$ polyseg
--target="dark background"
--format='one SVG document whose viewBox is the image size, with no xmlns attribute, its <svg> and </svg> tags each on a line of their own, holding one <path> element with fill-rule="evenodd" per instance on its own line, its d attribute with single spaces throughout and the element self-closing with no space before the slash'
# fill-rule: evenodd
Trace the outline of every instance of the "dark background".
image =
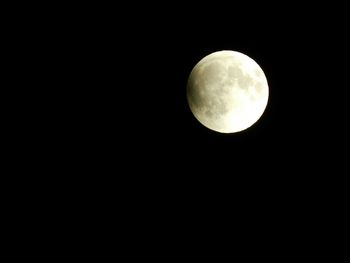
<svg viewBox="0 0 350 263">
<path fill-rule="evenodd" d="M 330 139 L 336 137 L 335 127 L 339 126 L 337 108 L 343 106 L 335 100 L 340 80 L 334 73 L 342 70 L 338 65 L 340 56 L 335 54 L 343 45 L 343 35 L 336 32 L 320 10 L 316 12 L 306 7 L 283 7 L 278 13 L 267 7 L 247 7 L 227 8 L 223 5 L 213 5 L 190 8 L 164 5 L 151 12 L 134 13 L 127 9 L 120 8 L 121 12 L 126 12 L 127 16 L 117 15 L 105 8 L 79 18 L 69 29 L 69 36 L 63 44 L 68 53 L 66 64 L 71 72 L 67 81 L 67 98 L 71 97 L 71 104 L 76 106 L 74 118 L 69 118 L 78 132 L 76 136 L 78 150 L 89 152 L 109 169 L 115 161 L 124 165 L 129 164 L 130 174 L 140 170 L 152 173 L 154 177 L 166 178 L 165 174 L 177 174 L 192 183 L 197 182 L 197 176 L 216 182 L 216 178 L 221 178 L 229 183 L 246 178 L 243 174 L 251 174 L 259 184 L 278 178 L 284 180 L 290 176 L 311 182 L 314 171 L 306 178 L 304 174 L 326 163 L 316 161 L 329 153 Z M 186 84 L 189 73 L 195 64 L 208 53 L 225 49 L 240 51 L 253 58 L 264 70 L 269 82 L 270 92 L 268 107 L 259 122 L 247 131 L 229 135 L 215 133 L 202 126 L 193 116 L 188 107 L 186 99 Z M 62 68 L 63 72 L 67 73 L 67 68 Z M 330 53 L 324 50 L 335 50 Z"/>
<path fill-rule="evenodd" d="M 194 224 L 204 218 L 233 218 L 250 225 L 253 229 L 257 218 L 273 228 L 278 225 L 287 231 L 305 231 L 299 229 L 318 229 L 318 220 L 327 209 L 334 210 L 339 203 L 330 200 L 340 200 L 343 193 L 340 189 L 342 157 L 336 149 L 342 132 L 339 113 L 344 105 L 337 102 L 341 81 L 334 76 L 343 70 L 336 65 L 343 55 L 338 55 L 344 44 L 344 35 L 333 29 L 338 20 L 329 21 L 324 10 L 298 6 L 275 7 L 227 7 L 223 5 L 211 5 L 191 8 L 163 5 L 141 14 L 126 10 L 127 16 L 104 13 L 98 14 L 96 20 L 79 21 L 77 32 L 83 29 L 82 38 L 78 37 L 76 52 L 85 63 L 80 80 L 71 88 L 79 90 L 71 103 L 77 103 L 77 117 L 71 120 L 78 127 L 67 149 L 72 156 L 76 149 L 77 155 L 70 160 L 77 173 L 81 170 L 89 174 L 77 182 L 89 185 L 91 190 L 103 195 L 121 195 L 125 205 L 135 214 L 150 213 L 154 215 L 167 214 L 169 221 L 173 217 L 191 217 Z M 251 129 L 235 134 L 220 134 L 207 129 L 196 120 L 189 109 L 186 99 L 186 82 L 192 67 L 208 53 L 224 49 L 240 51 L 254 59 L 263 69 L 269 82 L 270 94 L 268 105 L 264 115 Z M 279 222 L 270 219 L 280 217 Z"/>
<path fill-rule="evenodd" d="M 33 15 L 28 23 L 22 23 L 23 37 L 17 48 L 22 52 L 25 63 L 20 65 L 30 73 L 22 80 L 29 84 L 22 94 L 25 100 L 31 96 L 27 109 L 20 114 L 26 122 L 18 133 L 25 146 L 20 155 L 29 161 L 21 167 L 38 174 L 25 180 L 39 188 L 38 200 L 47 202 L 44 211 L 59 221 L 57 229 L 81 239 L 112 233 L 122 235 L 124 247 L 133 247 L 135 240 L 144 248 L 149 242 L 165 251 L 167 246 L 159 241 L 171 239 L 183 245 L 181 252 L 213 243 L 211 238 L 222 240 L 224 251 L 231 236 L 239 236 L 234 242 L 241 244 L 243 250 L 248 250 L 252 238 L 258 243 L 257 247 L 271 246 L 281 251 L 288 250 L 279 239 L 303 244 L 296 251 L 311 249 L 309 245 L 331 233 L 342 218 L 342 202 L 345 198 L 345 177 L 347 109 L 345 100 L 347 67 L 341 66 L 347 55 L 344 29 L 345 21 L 341 7 L 292 5 L 288 4 L 270 6 L 254 3 L 212 3 L 205 5 L 132 3 L 132 7 L 112 5 L 108 6 L 89 4 L 71 6 L 49 7 L 38 16 Z M 264 70 L 270 89 L 268 106 L 260 120 L 246 131 L 233 134 L 220 134 L 205 128 L 193 117 L 186 100 L 186 83 L 191 70 L 198 61 L 210 53 L 224 49 L 242 52 L 254 59 Z"/>
<path fill-rule="evenodd" d="M 61 134 L 57 138 L 63 163 L 68 163 L 76 173 L 88 174 L 88 184 L 95 182 L 103 189 L 118 185 L 124 185 L 145 198 L 155 193 L 161 201 L 169 198 L 180 199 L 185 203 L 194 196 L 212 199 L 224 195 L 243 195 L 245 202 L 262 200 L 279 203 L 301 201 L 310 195 L 325 198 L 324 194 L 318 193 L 332 182 L 338 168 L 332 156 L 342 129 L 339 120 L 343 105 L 337 102 L 342 84 L 340 79 L 336 77 L 343 69 L 338 66 L 343 55 L 338 54 L 345 43 L 341 28 L 334 30 L 336 25 L 341 25 L 342 16 L 334 17 L 331 24 L 324 7 L 291 6 L 275 8 L 263 6 L 229 6 L 217 4 L 196 6 L 170 5 L 144 6 L 137 4 L 139 13 L 128 7 L 79 7 L 66 12 L 66 17 L 58 20 L 54 28 L 47 28 L 52 38 L 49 59 L 56 58 L 58 67 L 54 74 L 57 78 L 57 91 L 60 99 L 57 116 L 62 118 Z M 235 50 L 246 54 L 255 60 L 263 69 L 268 79 L 270 94 L 267 108 L 260 120 L 248 130 L 235 134 L 219 134 L 204 127 L 193 117 L 186 100 L 186 84 L 190 71 L 199 60 L 209 53 L 224 49 Z"/>
</svg>

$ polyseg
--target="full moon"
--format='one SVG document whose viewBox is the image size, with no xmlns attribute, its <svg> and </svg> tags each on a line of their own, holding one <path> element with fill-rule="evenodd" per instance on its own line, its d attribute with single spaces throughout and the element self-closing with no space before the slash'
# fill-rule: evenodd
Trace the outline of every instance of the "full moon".
<svg viewBox="0 0 350 263">
<path fill-rule="evenodd" d="M 268 83 L 265 74 L 258 64 L 251 58 L 244 54 L 239 52 L 227 50 L 223 50 L 209 54 L 199 61 L 194 67 L 189 76 L 187 84 L 187 99 L 191 110 L 196 119 L 203 125 L 212 130 L 222 133 L 235 133 L 246 129 L 253 125 L 262 115 L 267 105 L 269 93 Z"/>
</svg>

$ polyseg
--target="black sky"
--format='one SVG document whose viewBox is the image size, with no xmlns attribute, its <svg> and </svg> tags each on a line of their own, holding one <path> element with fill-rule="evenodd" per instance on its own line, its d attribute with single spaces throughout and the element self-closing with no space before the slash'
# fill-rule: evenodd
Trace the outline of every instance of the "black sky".
<svg viewBox="0 0 350 263">
<path fill-rule="evenodd" d="M 201 177 L 218 184 L 225 182 L 229 185 L 236 180 L 245 180 L 251 176 L 257 182 L 265 184 L 278 178 L 287 181 L 290 173 L 297 177 L 309 169 L 313 170 L 318 158 L 322 158 L 322 151 L 330 145 L 327 135 L 334 132 L 335 117 L 330 115 L 327 108 L 334 108 L 331 90 L 337 81 L 328 77 L 334 73 L 333 56 L 323 50 L 342 46 L 342 36 L 335 33 L 320 12 L 311 17 L 309 9 L 296 7 L 280 7 L 279 11 L 265 7 L 255 7 L 229 8 L 224 5 L 212 5 L 193 8 L 166 5 L 151 12 L 134 13 L 129 9 L 118 8 L 121 13 L 125 12 L 127 16 L 120 16 L 105 8 L 92 14 L 82 14 L 68 31 L 70 37 L 62 46 L 69 51 L 70 61 L 67 69 L 74 80 L 68 86 L 73 105 L 77 101 L 75 115 L 70 119 L 77 129 L 77 148 L 82 147 L 89 159 L 98 158 L 97 164 L 102 161 L 107 170 L 127 163 L 131 174 L 140 168 L 145 173 L 150 173 L 157 178 L 174 173 L 194 183 Z M 204 128 L 192 115 L 186 102 L 186 82 L 192 68 L 202 58 L 212 52 L 225 49 L 239 51 L 251 57 L 262 67 L 268 79 L 270 94 L 267 108 L 260 120 L 248 130 L 235 134 L 220 134 Z M 333 38 L 332 47 L 326 44 Z"/>
<path fill-rule="evenodd" d="M 234 240 L 250 253 L 249 241 L 256 240 L 263 247 L 268 239 L 274 240 L 267 247 L 282 251 L 283 247 L 281 240 L 296 240 L 308 249 L 307 236 L 321 237 L 320 231 L 326 224 L 320 220 L 347 210 L 340 207 L 345 195 L 347 164 L 347 67 L 346 16 L 342 15 L 342 8 L 288 3 L 243 2 L 174 3 L 145 3 L 109 4 L 84 3 L 61 8 L 46 9 L 43 16 L 32 16 L 38 23 L 20 25 L 26 33 L 17 45 L 24 55 L 20 64 L 28 73 L 20 77 L 24 83 L 23 98 L 30 106 L 20 114 L 27 120 L 17 134 L 31 145 L 20 153 L 28 159 L 28 165 L 18 164 L 26 169 L 26 179 L 48 194 L 39 195 L 39 200 L 49 200 L 42 212 L 54 207 L 53 218 L 63 217 L 53 228 L 68 230 L 66 241 L 80 228 L 81 236 L 90 242 L 92 236 L 101 234 L 102 238 L 92 238 L 100 242 L 125 234 L 121 243 L 131 251 L 129 255 L 135 255 L 134 241 L 140 242 L 140 247 L 166 251 L 169 239 L 192 250 L 215 242 L 227 252 L 235 246 L 221 240 L 230 240 L 240 233 L 240 238 Z M 195 64 L 206 55 L 219 50 L 234 50 L 244 53 L 256 61 L 265 72 L 270 90 L 268 105 L 262 117 L 248 130 L 233 134 L 221 134 L 207 129 L 196 120 L 189 109 L 186 98 L 186 86 L 188 77 Z M 180 248 L 166 255 L 177 255 L 186 249 Z M 44 176 L 29 176 L 39 170 Z M 153 239 L 159 240 L 153 246 L 149 241 Z"/>
</svg>

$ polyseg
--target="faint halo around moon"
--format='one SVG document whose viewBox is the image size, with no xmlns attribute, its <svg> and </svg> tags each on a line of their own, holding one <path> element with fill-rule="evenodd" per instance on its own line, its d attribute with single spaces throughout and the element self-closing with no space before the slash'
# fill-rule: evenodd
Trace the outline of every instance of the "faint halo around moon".
<svg viewBox="0 0 350 263">
<path fill-rule="evenodd" d="M 228 50 L 224 50 L 209 54 L 199 61 L 192 70 L 189 76 L 187 84 L 187 99 L 191 110 L 196 119 L 203 125 L 212 130 L 223 133 L 235 133 L 246 129 L 253 125 L 262 115 L 267 105 L 269 93 L 268 83 L 264 72 L 256 62 L 245 54 L 239 52 Z"/>
</svg>

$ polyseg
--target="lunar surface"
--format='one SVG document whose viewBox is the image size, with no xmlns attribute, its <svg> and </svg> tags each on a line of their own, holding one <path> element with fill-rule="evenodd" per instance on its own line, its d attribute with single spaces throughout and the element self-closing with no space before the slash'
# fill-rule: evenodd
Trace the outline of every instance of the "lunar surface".
<svg viewBox="0 0 350 263">
<path fill-rule="evenodd" d="M 234 51 L 225 50 L 212 53 L 205 57 L 196 64 L 189 76 L 187 86 L 187 99 L 191 110 L 196 119 L 206 127 L 215 131 L 223 133 L 232 133 L 241 131 L 246 129 L 253 125 L 262 115 L 267 105 L 269 93 L 268 83 L 264 72 L 256 62 L 245 54 Z"/>
</svg>

